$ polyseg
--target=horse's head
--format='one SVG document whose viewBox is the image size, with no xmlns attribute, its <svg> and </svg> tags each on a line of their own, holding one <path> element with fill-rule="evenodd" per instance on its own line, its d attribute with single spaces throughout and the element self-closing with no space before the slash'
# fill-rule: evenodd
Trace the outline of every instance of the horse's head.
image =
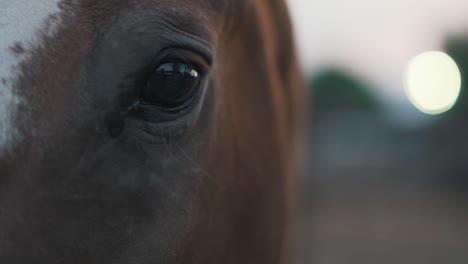
<svg viewBox="0 0 468 264">
<path fill-rule="evenodd" d="M 293 159 L 297 99 L 300 89 L 287 15 L 283 1 L 213 0 L 140 0 L 50 0 L 44 1 L 2 0 L 0 4 L 0 263 L 268 263 L 277 263 L 286 256 L 291 177 L 294 170 Z"/>
</svg>

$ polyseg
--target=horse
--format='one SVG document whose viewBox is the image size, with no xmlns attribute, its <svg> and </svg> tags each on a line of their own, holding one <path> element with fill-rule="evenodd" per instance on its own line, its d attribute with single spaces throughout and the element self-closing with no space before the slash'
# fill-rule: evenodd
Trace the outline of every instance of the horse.
<svg viewBox="0 0 468 264">
<path fill-rule="evenodd" d="M 0 263 L 136 264 L 161 263 L 287 263 L 292 255 L 294 196 L 303 100 L 302 82 L 294 48 L 293 35 L 285 1 L 281 0 L 48 0 L 44 1 L 2 0 L 0 4 Z"/>
</svg>

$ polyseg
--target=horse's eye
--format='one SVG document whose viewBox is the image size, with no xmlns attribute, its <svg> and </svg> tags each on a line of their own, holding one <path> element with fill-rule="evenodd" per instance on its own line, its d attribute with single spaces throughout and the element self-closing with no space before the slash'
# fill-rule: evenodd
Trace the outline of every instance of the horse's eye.
<svg viewBox="0 0 468 264">
<path fill-rule="evenodd" d="M 188 104 L 194 98 L 200 83 L 200 76 L 197 70 L 189 64 L 182 62 L 166 62 L 157 67 L 155 71 L 151 75 L 148 80 L 145 87 L 143 87 L 141 95 L 141 100 L 143 104 L 152 105 L 169 110 L 182 108 Z"/>
</svg>

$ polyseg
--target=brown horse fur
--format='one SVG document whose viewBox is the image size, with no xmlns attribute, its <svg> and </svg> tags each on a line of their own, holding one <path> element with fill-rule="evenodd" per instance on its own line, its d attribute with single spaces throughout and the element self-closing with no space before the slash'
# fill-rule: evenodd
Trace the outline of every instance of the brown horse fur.
<svg viewBox="0 0 468 264">
<path fill-rule="evenodd" d="M 245 263 L 283 263 L 289 256 L 291 204 L 294 187 L 295 171 L 294 146 L 299 110 L 301 106 L 301 79 L 299 75 L 294 53 L 286 7 L 283 1 L 256 1 L 236 18 L 237 22 L 230 31 L 226 31 L 219 47 L 219 63 L 222 67 L 217 87 L 221 88 L 216 119 L 217 128 L 211 145 L 208 175 L 198 187 L 199 196 L 193 218 L 198 220 L 194 230 L 194 242 L 189 255 L 194 256 L 195 263 L 239 263 L 239 257 Z"/>
<path fill-rule="evenodd" d="M 41 35 L 41 44 L 30 48 L 19 42 L 11 49 L 19 56 L 26 52 L 32 54 L 20 64 L 21 74 L 15 84 L 16 92 L 24 98 L 15 121 L 22 139 L 6 156 L 0 158 L 0 263 L 129 263 L 266 263 L 289 263 L 291 257 L 292 217 L 297 159 L 297 143 L 300 132 L 303 92 L 285 0 L 141 0 L 63 0 L 61 4 L 61 14 L 50 17 L 49 23 L 60 22 L 54 36 Z M 155 128 L 150 124 L 146 126 L 115 109 L 116 88 L 125 89 L 130 84 L 118 78 L 140 62 L 151 45 L 166 41 L 167 28 L 178 34 L 197 40 L 207 50 L 212 64 L 209 87 L 198 115 L 193 120 Z"/>
</svg>

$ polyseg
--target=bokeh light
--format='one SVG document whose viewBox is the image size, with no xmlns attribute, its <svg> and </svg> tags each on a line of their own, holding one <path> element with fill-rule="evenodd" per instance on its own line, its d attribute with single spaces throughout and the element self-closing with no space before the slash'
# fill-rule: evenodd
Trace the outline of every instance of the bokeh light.
<svg viewBox="0 0 468 264">
<path fill-rule="evenodd" d="M 439 114 L 447 111 L 454 106 L 460 94 L 462 81 L 460 71 L 455 61 L 448 55 L 442 52 L 431 51 L 420 54 L 409 61 L 405 76 L 405 90 L 409 99 L 414 106 L 424 113 L 429 114 Z"/>
</svg>

